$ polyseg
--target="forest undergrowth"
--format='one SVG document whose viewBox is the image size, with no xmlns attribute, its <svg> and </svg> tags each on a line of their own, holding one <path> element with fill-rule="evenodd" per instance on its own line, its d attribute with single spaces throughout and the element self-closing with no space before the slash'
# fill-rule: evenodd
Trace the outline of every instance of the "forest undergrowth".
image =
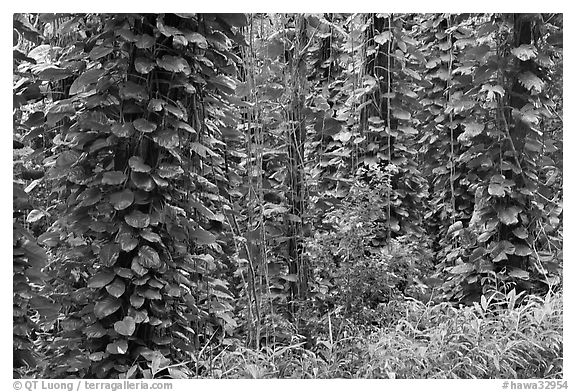
<svg viewBox="0 0 576 392">
<path fill-rule="evenodd" d="M 378 325 L 363 326 L 328 314 L 322 318 L 325 328 L 318 337 L 313 347 L 306 348 L 306 343 L 296 341 L 289 346 L 264 347 L 261 351 L 239 346 L 234 350 L 223 350 L 219 354 L 201 361 L 205 366 L 206 376 L 217 378 L 459 378 L 562 378 L 563 351 L 562 346 L 562 293 L 550 293 L 544 299 L 530 296 L 520 299 L 513 294 L 506 296 L 496 295 L 482 303 L 467 307 L 456 307 L 449 303 L 432 304 L 409 298 L 380 307 L 377 313 L 383 320 L 392 317 L 396 320 Z"/>
<path fill-rule="evenodd" d="M 22 13 L 13 15 L 13 372 L 15 378 L 171 379 L 175 378 L 563 378 L 563 14 L 553 13 L 423 13 L 242 13 L 68 14 Z"/>
</svg>

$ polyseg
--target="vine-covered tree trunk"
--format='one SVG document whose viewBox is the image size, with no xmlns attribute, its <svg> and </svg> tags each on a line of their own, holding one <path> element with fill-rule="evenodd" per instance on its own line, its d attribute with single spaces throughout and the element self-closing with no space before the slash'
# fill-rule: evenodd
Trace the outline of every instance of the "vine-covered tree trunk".
<svg viewBox="0 0 576 392">
<path fill-rule="evenodd" d="M 295 15 L 295 24 L 294 47 L 290 63 L 290 79 L 293 84 L 291 92 L 291 100 L 288 115 L 287 130 L 289 169 L 288 182 L 288 203 L 290 207 L 290 214 L 285 218 L 288 229 L 288 244 L 289 272 L 295 279 L 291 283 L 291 290 L 293 298 L 306 298 L 308 290 L 309 268 L 303 250 L 303 227 L 305 216 L 305 201 L 306 195 L 304 165 L 304 145 L 306 137 L 306 120 L 303 113 L 306 93 L 306 55 L 307 47 L 306 20 L 303 15 Z"/>
</svg>

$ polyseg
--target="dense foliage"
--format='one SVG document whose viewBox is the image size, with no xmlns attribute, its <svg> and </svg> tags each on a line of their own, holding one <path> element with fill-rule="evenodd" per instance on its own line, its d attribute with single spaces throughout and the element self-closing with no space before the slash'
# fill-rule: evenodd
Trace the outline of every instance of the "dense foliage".
<svg viewBox="0 0 576 392">
<path fill-rule="evenodd" d="M 111 378 L 276 377 L 560 377 L 562 370 L 562 14 L 14 14 L 13 90 L 14 152 L 14 376 Z"/>
</svg>

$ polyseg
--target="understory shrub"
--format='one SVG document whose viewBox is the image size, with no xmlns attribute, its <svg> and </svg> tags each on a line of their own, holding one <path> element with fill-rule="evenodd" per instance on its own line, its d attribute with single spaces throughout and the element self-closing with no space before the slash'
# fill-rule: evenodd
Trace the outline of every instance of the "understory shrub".
<svg viewBox="0 0 576 392">
<path fill-rule="evenodd" d="M 319 336 L 314 347 L 306 349 L 302 343 L 273 347 L 265 347 L 259 351 L 243 348 L 232 351 L 223 351 L 211 362 L 208 377 L 247 378 L 561 378 L 563 355 L 562 293 L 550 293 L 544 298 L 533 296 L 523 298 L 519 295 L 495 295 L 471 306 L 456 307 L 449 303 L 429 304 L 410 298 L 400 301 L 393 301 L 380 308 L 381 313 L 390 312 L 393 307 L 398 317 L 396 323 L 378 327 L 370 326 L 369 330 L 364 326 L 348 323 L 345 330 L 333 330 L 331 335 Z"/>
</svg>

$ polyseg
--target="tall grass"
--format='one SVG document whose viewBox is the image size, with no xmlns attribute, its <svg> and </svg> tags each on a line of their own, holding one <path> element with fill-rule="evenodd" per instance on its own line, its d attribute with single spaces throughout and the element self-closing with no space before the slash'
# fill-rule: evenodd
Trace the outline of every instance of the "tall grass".
<svg viewBox="0 0 576 392">
<path fill-rule="evenodd" d="M 316 346 L 306 350 L 301 342 L 281 347 L 266 347 L 258 351 L 239 346 L 233 351 L 223 351 L 206 363 L 207 377 L 238 378 L 558 378 L 562 377 L 563 344 L 562 295 L 550 293 L 544 298 L 529 296 L 521 299 L 513 292 L 506 296 L 497 294 L 490 298 L 484 297 L 480 303 L 470 307 L 456 307 L 448 303 L 432 305 L 408 298 L 400 304 L 390 304 L 379 309 L 384 319 L 389 306 L 395 310 L 402 309 L 404 313 L 396 314 L 396 320 L 370 330 L 349 325 L 340 335 L 319 336 Z"/>
</svg>

